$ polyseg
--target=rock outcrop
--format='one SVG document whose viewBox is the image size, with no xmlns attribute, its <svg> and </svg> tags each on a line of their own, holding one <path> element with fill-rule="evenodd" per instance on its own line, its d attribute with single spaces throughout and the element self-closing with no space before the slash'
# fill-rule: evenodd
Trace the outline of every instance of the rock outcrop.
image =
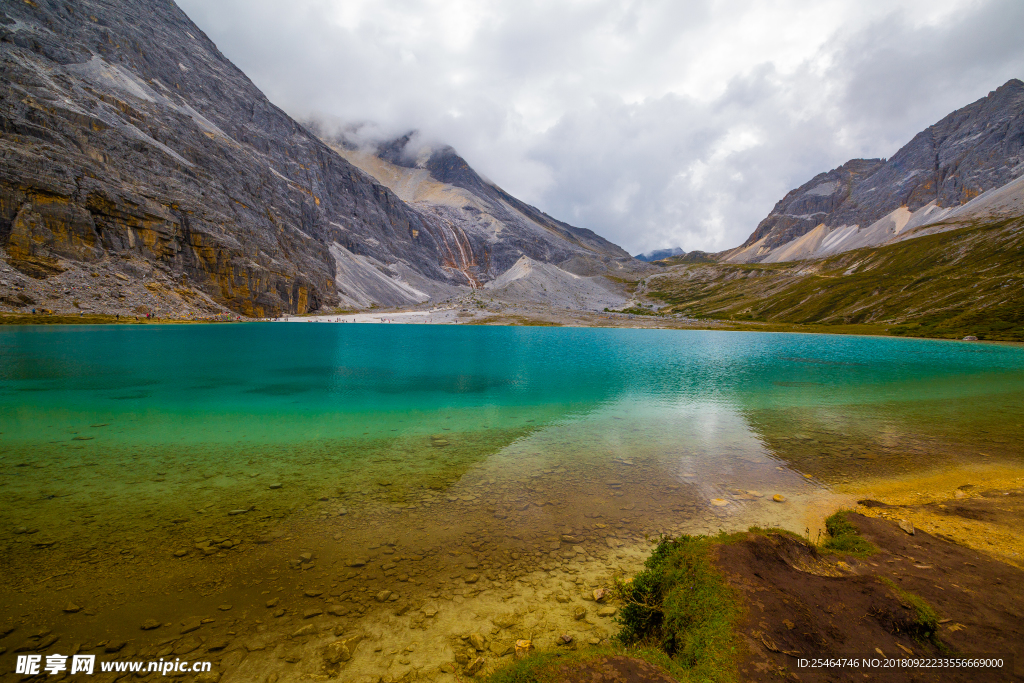
<svg viewBox="0 0 1024 683">
<path fill-rule="evenodd" d="M 952 212 L 987 192 L 1004 187 L 1024 175 L 1024 82 L 1013 79 L 978 101 L 952 113 L 914 137 L 890 159 L 855 159 L 827 173 L 822 173 L 781 200 L 741 247 L 721 255 L 723 260 L 735 262 L 782 261 L 816 257 L 905 238 L 910 231 L 950 218 Z"/>
</svg>

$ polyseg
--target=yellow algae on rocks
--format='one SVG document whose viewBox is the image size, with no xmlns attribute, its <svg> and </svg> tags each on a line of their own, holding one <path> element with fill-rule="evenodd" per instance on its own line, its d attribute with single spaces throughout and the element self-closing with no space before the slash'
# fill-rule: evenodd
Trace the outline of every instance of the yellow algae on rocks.
<svg viewBox="0 0 1024 683">
<path fill-rule="evenodd" d="M 963 545 L 991 555 L 1002 561 L 1024 568 L 1024 541 L 1018 533 L 1017 520 L 1002 509 L 1000 497 L 989 494 L 984 497 L 993 508 L 994 515 L 978 515 L 967 509 L 958 515 L 958 504 L 973 498 L 979 498 L 983 492 L 1010 492 L 1024 487 L 1024 466 L 1001 464 L 966 464 L 915 475 L 865 481 L 836 488 L 844 492 L 854 494 L 856 499 L 878 501 L 894 508 L 858 506 L 858 512 L 868 516 L 889 519 L 897 523 L 903 519 L 915 528 L 933 535 L 940 535 Z"/>
</svg>

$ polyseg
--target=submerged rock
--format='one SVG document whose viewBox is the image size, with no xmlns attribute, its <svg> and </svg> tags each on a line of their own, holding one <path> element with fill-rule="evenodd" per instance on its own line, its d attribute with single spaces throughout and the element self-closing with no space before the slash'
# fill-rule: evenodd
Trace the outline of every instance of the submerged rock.
<svg viewBox="0 0 1024 683">
<path fill-rule="evenodd" d="M 346 638 L 342 638 L 327 645 L 324 652 L 324 661 L 330 665 L 334 665 L 350 661 L 355 653 L 356 648 L 363 638 L 363 635 L 356 635 Z"/>
</svg>

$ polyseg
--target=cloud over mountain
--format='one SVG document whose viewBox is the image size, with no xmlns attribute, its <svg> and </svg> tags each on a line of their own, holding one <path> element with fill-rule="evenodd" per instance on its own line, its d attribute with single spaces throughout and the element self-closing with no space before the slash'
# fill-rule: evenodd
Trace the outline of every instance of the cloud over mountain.
<svg viewBox="0 0 1024 683">
<path fill-rule="evenodd" d="M 1024 21 L 1024 5 L 1014 0 L 990 0 L 968 4 L 919 0 L 896 2 L 752 2 L 593 1 L 568 3 L 496 2 L 269 0 L 180 1 L 181 6 L 274 102 L 298 118 L 318 114 L 369 124 L 383 138 L 414 130 L 454 146 L 473 167 L 512 193 L 567 222 L 596 231 L 634 253 L 667 246 L 714 251 L 739 244 L 785 191 L 851 157 L 888 157 L 911 135 L 1011 78 L 1024 76 L 1024 51 L 1015 31 Z"/>
</svg>

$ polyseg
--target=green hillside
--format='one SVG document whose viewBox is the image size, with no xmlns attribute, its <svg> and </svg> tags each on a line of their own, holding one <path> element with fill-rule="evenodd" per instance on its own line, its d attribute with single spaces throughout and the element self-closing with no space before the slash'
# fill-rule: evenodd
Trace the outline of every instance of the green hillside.
<svg viewBox="0 0 1024 683">
<path fill-rule="evenodd" d="M 973 334 L 980 339 L 1024 341 L 1024 218 L 1016 218 L 913 239 L 882 247 L 861 249 L 818 260 L 773 264 L 680 264 L 647 279 L 646 294 L 669 305 L 663 310 L 700 318 L 800 325 L 869 325 L 895 335 L 958 338 Z"/>
</svg>

